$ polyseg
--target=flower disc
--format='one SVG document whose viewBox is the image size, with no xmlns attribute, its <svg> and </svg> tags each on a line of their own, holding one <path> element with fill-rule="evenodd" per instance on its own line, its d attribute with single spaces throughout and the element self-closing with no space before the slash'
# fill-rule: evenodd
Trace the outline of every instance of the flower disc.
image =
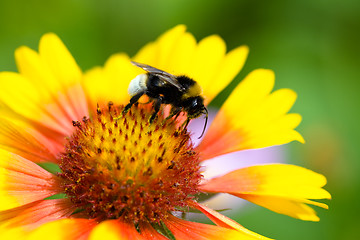
<svg viewBox="0 0 360 240">
<path fill-rule="evenodd" d="M 194 194 L 198 193 L 198 185 L 201 179 L 198 153 L 194 152 L 189 134 L 185 131 L 179 131 L 176 126 L 176 122 L 171 120 L 164 122 L 162 115 L 150 125 L 148 120 L 152 113 L 152 108 L 134 106 L 127 114 L 122 114 L 123 106 L 114 107 L 110 104 L 108 108 L 98 109 L 94 117 L 89 119 L 85 118 L 80 122 L 72 122 L 77 129 L 69 139 L 64 152 L 61 156 L 61 162 L 60 166 L 62 170 L 60 177 L 65 180 L 63 187 L 66 194 L 79 209 L 90 218 L 95 218 L 100 220 L 121 218 L 127 221 L 136 223 L 142 221 L 158 222 L 167 218 L 170 211 L 176 210 L 176 207 L 185 207 Z"/>
</svg>

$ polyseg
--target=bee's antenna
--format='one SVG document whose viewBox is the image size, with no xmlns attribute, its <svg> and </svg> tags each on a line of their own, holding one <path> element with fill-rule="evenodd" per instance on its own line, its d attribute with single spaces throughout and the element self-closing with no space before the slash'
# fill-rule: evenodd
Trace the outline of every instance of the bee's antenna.
<svg viewBox="0 0 360 240">
<path fill-rule="evenodd" d="M 204 127 L 201 135 L 198 139 L 202 138 L 205 132 L 208 120 L 208 111 L 206 107 L 204 107 L 205 112 L 204 113 L 206 114 Z"/>
</svg>

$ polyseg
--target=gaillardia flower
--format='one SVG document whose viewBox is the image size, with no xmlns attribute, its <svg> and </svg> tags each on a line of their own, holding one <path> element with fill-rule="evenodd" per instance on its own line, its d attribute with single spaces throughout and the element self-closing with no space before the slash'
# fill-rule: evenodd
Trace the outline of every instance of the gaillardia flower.
<svg viewBox="0 0 360 240">
<path fill-rule="evenodd" d="M 129 81 L 144 71 L 132 65 L 131 60 L 147 64 L 175 75 L 184 74 L 196 80 L 203 89 L 206 106 L 237 75 L 244 63 L 248 53 L 246 45 L 239 47 L 227 53 L 224 41 L 219 36 L 209 36 L 198 43 L 183 25 L 178 25 L 144 47 L 131 59 L 125 54 L 116 54 L 110 57 L 103 67 L 97 67 L 83 74 L 69 52 L 59 38 L 53 34 L 46 34 L 41 38 L 38 53 L 24 46 L 17 49 L 15 55 L 19 73 L 0 72 L 1 91 L 0 96 L 0 225 L 1 239 L 24 236 L 30 239 L 40 239 L 50 237 L 58 239 L 268 239 L 246 229 L 236 222 L 198 202 L 197 197 L 202 193 L 227 193 L 244 199 L 279 213 L 303 220 L 318 221 L 316 214 L 309 204 L 327 208 L 325 204 L 313 201 L 313 199 L 330 199 L 330 194 L 322 188 L 327 182 L 324 176 L 298 166 L 282 164 L 257 165 L 236 170 L 212 179 L 204 179 L 202 163 L 214 157 L 237 151 L 260 148 L 288 143 L 294 141 L 304 142 L 302 137 L 295 129 L 301 121 L 300 114 L 288 113 L 297 96 L 291 89 L 281 89 L 271 93 L 274 83 L 274 73 L 265 69 L 254 70 L 237 86 L 218 112 L 200 143 L 196 147 L 190 137 L 198 135 L 179 128 L 184 118 L 166 120 L 165 104 L 154 122 L 150 124 L 149 119 L 155 109 L 142 101 L 124 115 L 122 111 L 130 98 L 127 92 Z M 192 222 L 179 217 L 179 213 L 194 210 L 200 211 L 208 217 L 215 225 Z M 59 167 L 55 170 L 46 162 Z"/>
</svg>

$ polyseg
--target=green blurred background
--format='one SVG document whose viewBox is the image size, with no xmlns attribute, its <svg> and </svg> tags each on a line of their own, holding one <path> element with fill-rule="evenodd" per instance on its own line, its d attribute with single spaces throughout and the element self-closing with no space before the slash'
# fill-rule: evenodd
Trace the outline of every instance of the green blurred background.
<svg viewBox="0 0 360 240">
<path fill-rule="evenodd" d="M 0 71 L 9 70 L 16 70 L 13 53 L 19 45 L 28 45 L 36 50 L 40 35 L 50 31 L 58 34 L 68 47 L 84 71 L 95 65 L 102 65 L 111 54 L 124 51 L 133 56 L 139 48 L 168 29 L 180 23 L 185 23 L 198 40 L 212 34 L 219 34 L 226 40 L 229 49 L 244 44 L 250 45 L 250 54 L 244 69 L 236 79 L 232 86 L 239 81 L 250 71 L 258 67 L 274 69 L 277 79 L 275 88 L 290 87 L 300 95 L 292 111 L 302 113 L 304 120 L 298 129 L 308 142 L 304 145 L 295 142 L 288 145 L 290 161 L 322 173 L 328 177 L 328 184 L 325 188 L 333 194 L 333 200 L 327 202 L 330 206 L 329 210 L 316 209 L 322 220 L 317 223 L 301 221 L 273 213 L 260 207 L 251 207 L 251 211 L 246 210 L 230 215 L 245 226 L 258 233 L 277 239 L 360 239 L 359 227 L 360 223 L 358 202 L 360 195 L 360 183 L 358 175 L 360 171 L 359 131 L 360 76 L 359 72 L 360 40 L 360 1 L 313 1 L 309 0 L 299 1 L 255 1 L 167 0 L 130 1 L 112 0 L 74 0 L 48 1 L 42 0 L 10 1 L 0 0 Z"/>
</svg>

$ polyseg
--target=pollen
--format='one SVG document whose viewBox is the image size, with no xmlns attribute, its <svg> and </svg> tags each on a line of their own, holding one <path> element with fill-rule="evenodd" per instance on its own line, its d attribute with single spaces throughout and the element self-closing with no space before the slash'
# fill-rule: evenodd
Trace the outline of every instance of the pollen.
<svg viewBox="0 0 360 240">
<path fill-rule="evenodd" d="M 177 121 L 169 120 L 165 122 L 161 114 L 151 125 L 148 120 L 152 114 L 152 108 L 144 106 L 133 106 L 128 113 L 122 114 L 123 106 L 115 107 L 110 103 L 107 108 L 99 109 L 89 118 L 84 118 L 80 121 L 74 121 L 73 125 L 75 129 L 73 135 L 69 137 L 64 151 L 61 155 L 61 162 L 60 167 L 62 171 L 59 175 L 63 180 L 63 189 L 67 196 L 81 212 L 89 218 L 101 221 L 108 219 L 121 219 L 132 223 L 147 222 L 159 222 L 167 218 L 171 211 L 186 207 L 188 202 L 199 192 L 198 187 L 202 177 L 200 167 L 198 154 L 194 151 L 188 131 L 179 131 Z"/>
</svg>

